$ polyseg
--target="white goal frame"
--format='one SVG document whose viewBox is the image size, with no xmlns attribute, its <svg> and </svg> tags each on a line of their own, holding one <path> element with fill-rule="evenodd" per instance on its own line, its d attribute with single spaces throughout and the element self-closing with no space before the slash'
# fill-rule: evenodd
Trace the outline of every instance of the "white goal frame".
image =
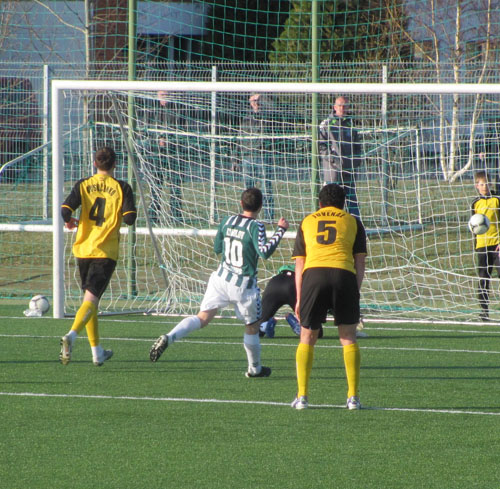
<svg viewBox="0 0 500 489">
<path fill-rule="evenodd" d="M 421 84 L 365 83 L 278 83 L 256 82 L 167 82 L 163 81 L 151 82 L 140 81 L 88 80 L 53 80 L 51 87 L 52 122 L 52 200 L 53 246 L 53 317 L 58 318 L 64 317 L 64 245 L 63 240 L 64 232 L 60 209 L 63 197 L 64 171 L 62 131 L 64 108 L 64 90 L 95 90 L 108 92 L 130 90 L 155 91 L 227 92 L 297 93 L 348 94 L 416 94 L 421 95 L 430 94 L 474 94 L 478 92 L 478 84 Z M 480 94 L 500 94 L 500 84 L 480 84 Z"/>
</svg>

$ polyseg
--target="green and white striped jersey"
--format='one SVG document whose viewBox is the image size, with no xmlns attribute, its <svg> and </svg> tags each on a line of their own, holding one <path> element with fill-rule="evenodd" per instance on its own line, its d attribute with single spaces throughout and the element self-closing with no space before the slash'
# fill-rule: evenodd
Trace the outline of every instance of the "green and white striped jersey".
<svg viewBox="0 0 500 489">
<path fill-rule="evenodd" d="M 271 238 L 267 240 L 264 224 L 255 219 L 241 215 L 232 215 L 223 219 L 219 226 L 214 242 L 214 251 L 218 254 L 222 254 L 221 262 L 217 271 L 218 275 L 237 286 L 243 286 L 252 287 L 256 285 L 257 265 L 259 256 L 266 259 L 272 255 L 282 238 L 285 232 L 284 228 L 279 227 Z"/>
</svg>

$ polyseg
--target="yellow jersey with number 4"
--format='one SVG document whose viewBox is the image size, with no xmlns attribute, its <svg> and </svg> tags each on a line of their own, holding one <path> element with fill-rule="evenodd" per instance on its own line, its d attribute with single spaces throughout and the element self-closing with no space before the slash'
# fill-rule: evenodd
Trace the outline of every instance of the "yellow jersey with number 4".
<svg viewBox="0 0 500 489">
<path fill-rule="evenodd" d="M 344 269 L 356 273 L 354 265 L 354 254 L 367 253 L 365 230 L 360 220 L 341 209 L 333 207 L 324 207 L 304 218 L 297 233 L 293 254 L 292 258 L 305 257 L 304 270 L 315 267 L 327 267 Z"/>
<path fill-rule="evenodd" d="M 71 192 L 61 206 L 74 212 L 81 206 L 78 228 L 75 242 L 73 246 L 73 252 L 76 258 L 108 258 L 117 260 L 119 253 L 119 232 L 123 216 L 129 213 L 136 213 L 133 193 L 129 183 L 117 180 L 109 175 L 96 174 L 91 177 L 78 181 L 74 186 Z"/>
</svg>

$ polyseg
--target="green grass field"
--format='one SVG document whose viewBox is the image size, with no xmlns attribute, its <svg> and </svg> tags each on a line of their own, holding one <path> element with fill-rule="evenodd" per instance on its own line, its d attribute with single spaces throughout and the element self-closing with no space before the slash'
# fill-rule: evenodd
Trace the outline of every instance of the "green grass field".
<svg viewBox="0 0 500 489">
<path fill-rule="evenodd" d="M 311 409 L 295 412 L 289 405 L 296 391 L 294 360 L 297 339 L 285 321 L 279 320 L 275 339 L 263 339 L 263 362 L 274 369 L 271 378 L 245 379 L 246 359 L 242 344 L 243 327 L 232 320 L 220 320 L 171 346 L 156 364 L 149 362 L 148 351 L 154 339 L 174 326 L 177 318 L 129 316 L 100 319 L 102 346 L 113 349 L 116 355 L 101 368 L 92 366 L 87 338 L 79 338 L 69 366 L 58 363 L 59 339 L 70 327 L 71 319 L 25 318 L 19 305 L 0 306 L 0 476 L 1 486 L 6 489 L 113 488 L 297 488 L 383 489 L 388 488 L 463 489 L 500 487 L 498 464 L 500 449 L 500 329 L 494 326 L 408 325 L 366 324 L 367 338 L 359 339 L 362 348 L 361 411 L 345 410 L 346 385 L 336 330 L 331 326 L 316 347 L 310 394 Z"/>
</svg>

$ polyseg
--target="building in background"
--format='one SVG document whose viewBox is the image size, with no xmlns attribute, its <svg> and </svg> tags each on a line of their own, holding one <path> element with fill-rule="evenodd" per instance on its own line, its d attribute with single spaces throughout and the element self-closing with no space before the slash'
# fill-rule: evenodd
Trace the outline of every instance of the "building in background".
<svg viewBox="0 0 500 489">
<path fill-rule="evenodd" d="M 62 63 L 78 65 L 88 61 L 92 68 L 105 68 L 106 63 L 127 62 L 128 42 L 128 0 L 116 0 L 111 8 L 108 1 L 101 0 L 75 1 L 53 0 L 49 2 L 21 1 L 1 2 L 0 7 L 0 18 L 2 26 L 0 33 L 0 62 L 39 63 Z M 197 49 L 193 49 L 193 42 L 204 36 L 208 7 L 207 3 L 197 2 L 151 2 L 138 0 L 137 5 L 137 44 L 143 55 L 152 57 L 156 56 L 173 61 L 188 61 L 197 58 Z"/>
</svg>

